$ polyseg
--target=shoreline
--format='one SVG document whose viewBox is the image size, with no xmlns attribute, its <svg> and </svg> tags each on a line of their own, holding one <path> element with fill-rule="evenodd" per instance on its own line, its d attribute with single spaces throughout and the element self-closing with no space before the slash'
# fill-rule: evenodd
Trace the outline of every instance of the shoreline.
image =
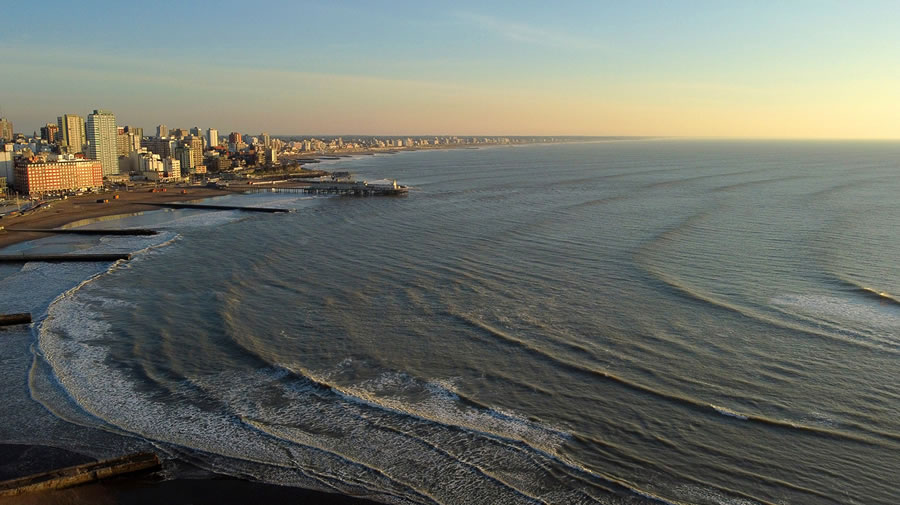
<svg viewBox="0 0 900 505">
<path fill-rule="evenodd" d="M 52 236 L 47 233 L 9 231 L 18 228 L 68 228 L 106 219 L 116 219 L 162 209 L 153 205 L 144 204 L 172 203 L 219 197 L 236 193 L 227 190 L 208 188 L 179 188 L 173 187 L 171 192 L 151 192 L 124 191 L 89 194 L 51 202 L 34 211 L 30 211 L 23 215 L 7 216 L 0 219 L 0 225 L 4 228 L 0 233 L 0 249 L 5 249 L 12 245 Z M 97 199 L 109 199 L 109 203 L 97 203 Z M 110 198 L 115 194 L 119 195 L 119 199 Z M 181 194 L 182 189 L 187 192 Z"/>
<path fill-rule="evenodd" d="M 2 498 L 3 503 L 20 505 L 89 503 L 99 505 L 127 503 L 154 505 L 161 503 L 192 505 L 231 503 L 249 503 L 261 500 L 276 503 L 314 503 L 326 505 L 379 505 L 383 503 L 366 498 L 312 489 L 267 483 L 214 472 L 197 467 L 186 461 L 177 459 L 166 459 L 162 470 L 115 477 L 61 489 L 37 491 Z M 147 190 L 94 193 L 51 202 L 25 214 L 0 218 L 2 228 L 67 228 L 166 210 L 153 204 L 197 201 L 242 193 L 229 189 L 168 187 L 169 191 L 152 193 Z M 94 457 L 71 450 L 39 443 L 0 441 L 0 453 L 6 457 L 0 462 L 0 482 L 99 460 Z M 17 244 L 54 236 L 48 233 L 4 231 L 0 231 L 0 250 Z M 97 203 L 97 199 L 109 199 L 108 203 Z"/>
<path fill-rule="evenodd" d="M 204 187 L 178 187 L 164 186 L 172 192 L 150 192 L 145 189 L 128 191 L 109 191 L 102 193 L 93 193 L 54 201 L 21 215 L 0 217 L 0 250 L 4 250 L 13 245 L 52 236 L 48 233 L 7 231 L 11 228 L 66 228 L 88 224 L 104 219 L 115 219 L 163 209 L 145 203 L 173 203 L 212 198 L 241 193 L 233 190 Z M 471 144 L 401 147 L 286 155 L 281 158 L 304 165 L 315 165 L 323 161 L 345 161 L 356 156 L 369 156 L 379 154 L 393 155 L 406 152 L 452 150 L 476 150 L 485 148 L 567 144 L 588 142 L 584 140 L 570 140 L 567 141 L 500 144 Z M 282 176 L 263 176 L 258 180 L 265 180 Z M 96 203 L 101 199 L 109 199 L 109 203 Z M 114 194 L 119 194 L 119 199 L 109 198 Z"/>
</svg>

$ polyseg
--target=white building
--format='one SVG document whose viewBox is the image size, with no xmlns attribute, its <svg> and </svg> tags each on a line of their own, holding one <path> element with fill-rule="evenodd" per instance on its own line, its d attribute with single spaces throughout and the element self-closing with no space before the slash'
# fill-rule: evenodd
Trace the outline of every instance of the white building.
<svg viewBox="0 0 900 505">
<path fill-rule="evenodd" d="M 209 128 L 207 131 L 207 144 L 209 148 L 215 148 L 219 144 L 218 137 L 218 133 L 217 129 Z"/>
<path fill-rule="evenodd" d="M 117 132 L 116 119 L 113 113 L 102 110 L 96 110 L 88 116 L 85 127 L 87 139 L 87 157 L 101 161 L 104 176 L 118 173 L 117 138 Z"/>
</svg>

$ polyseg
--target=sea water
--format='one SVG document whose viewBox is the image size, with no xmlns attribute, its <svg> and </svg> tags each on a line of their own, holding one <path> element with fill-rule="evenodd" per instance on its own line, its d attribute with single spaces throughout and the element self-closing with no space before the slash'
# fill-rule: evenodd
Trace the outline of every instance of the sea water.
<svg viewBox="0 0 900 505">
<path fill-rule="evenodd" d="M 364 495 L 392 504 L 583 503 L 894 503 L 900 492 L 895 477 L 900 471 L 900 234 L 894 222 L 900 213 L 900 143 L 646 140 L 417 152 L 339 160 L 331 168 L 354 171 L 360 178 L 391 178 L 412 186 L 409 196 L 396 198 L 307 197 L 274 193 L 227 197 L 234 203 L 292 209 L 285 214 L 162 210 L 89 226 L 160 228 L 154 237 L 52 238 L 15 247 L 40 251 L 137 252 L 132 260 L 113 264 L 26 264 L 1 270 L 4 308 L 35 313 L 37 323 L 27 330 L 5 330 L 0 442 L 47 443 L 101 457 L 145 447 L 209 470 L 268 482 Z"/>
</svg>

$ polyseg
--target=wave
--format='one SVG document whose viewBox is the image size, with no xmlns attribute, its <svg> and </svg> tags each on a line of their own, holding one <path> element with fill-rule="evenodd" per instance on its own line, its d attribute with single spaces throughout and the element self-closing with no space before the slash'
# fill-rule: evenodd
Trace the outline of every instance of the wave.
<svg viewBox="0 0 900 505">
<path fill-rule="evenodd" d="M 735 172 L 708 174 L 701 175 L 657 182 L 642 187 L 641 189 L 655 189 L 671 187 L 687 184 L 698 181 L 716 178 L 729 177 L 764 172 L 772 169 L 765 168 L 767 169 L 754 169 Z"/>
<path fill-rule="evenodd" d="M 859 294 L 875 300 L 888 303 L 896 306 L 900 306 L 900 297 L 879 289 L 867 286 L 857 282 L 847 277 L 838 275 L 836 276 L 836 280 L 846 287 Z"/>
<path fill-rule="evenodd" d="M 528 420 L 515 413 L 492 408 L 462 394 L 453 387 L 450 381 L 431 381 L 420 383 L 404 373 L 394 372 L 383 372 L 377 379 L 349 386 L 339 384 L 327 375 L 319 375 L 299 365 L 281 365 L 292 373 L 312 382 L 318 386 L 332 391 L 348 401 L 356 402 L 450 427 L 470 429 L 490 436 L 522 443 L 549 453 L 556 451 L 570 436 L 565 431 Z M 427 400 L 411 403 L 385 393 L 402 393 L 409 394 L 411 389 L 428 393 Z"/>
<path fill-rule="evenodd" d="M 741 421 L 745 421 L 776 428 L 789 430 L 832 439 L 849 441 L 872 446 L 880 445 L 878 440 L 874 436 L 895 443 L 900 442 L 900 434 L 871 429 L 860 425 L 853 424 L 848 426 L 868 434 L 868 436 L 808 425 L 797 422 L 772 418 L 761 415 L 742 412 L 709 403 L 687 396 L 651 387 L 619 376 L 604 370 L 573 362 L 550 353 L 534 345 L 507 334 L 471 317 L 461 314 L 449 313 L 453 316 L 473 327 L 487 332 L 493 336 L 529 352 L 543 359 L 547 359 L 573 372 L 607 380 L 632 390 L 685 406 L 704 413 L 713 413 Z"/>
<path fill-rule="evenodd" d="M 856 338 L 863 338 L 867 340 L 859 340 L 886 351 L 900 350 L 900 343 L 896 336 L 897 329 L 900 328 L 900 314 L 890 310 L 844 296 L 820 295 L 815 294 L 805 295 L 789 294 L 772 298 L 769 302 L 770 306 L 793 318 L 807 321 L 821 328 L 829 329 L 836 333 L 852 335 Z M 857 289 L 855 294 L 868 298 L 881 299 Z"/>
<path fill-rule="evenodd" d="M 714 410 L 719 413 L 725 416 L 734 418 L 742 420 L 749 420 L 749 418 L 746 414 L 742 414 L 733 410 L 723 407 L 716 405 L 710 404 L 709 406 Z"/>
<path fill-rule="evenodd" d="M 820 200 L 824 197 L 829 197 L 836 193 L 839 193 L 847 190 L 853 188 L 887 180 L 890 181 L 896 178 L 896 174 L 891 174 L 889 175 L 869 178 L 843 183 L 808 194 L 806 198 L 812 201 Z"/>
<path fill-rule="evenodd" d="M 860 337 L 854 332 L 850 333 L 845 331 L 838 333 L 831 333 L 772 317 L 755 310 L 730 303 L 692 289 L 659 269 L 652 266 L 636 257 L 635 263 L 654 278 L 688 298 L 756 320 L 770 325 L 843 344 L 870 350 L 875 350 L 900 355 L 900 346 L 889 342 L 872 342 L 854 337 Z"/>
<path fill-rule="evenodd" d="M 380 391 L 409 388 L 412 380 L 404 374 L 386 374 L 371 382 L 342 387 L 326 375 L 300 371 L 306 379 L 296 382 L 297 368 L 228 373 L 191 379 L 191 384 L 198 386 L 226 407 L 225 411 L 201 409 L 185 398 L 157 402 L 139 388 L 131 374 L 109 362 L 108 351 L 96 341 L 113 330 L 92 307 L 107 300 L 90 287 L 74 290 L 54 303 L 39 332 L 40 345 L 59 382 L 85 412 L 127 433 L 135 434 L 163 446 L 189 449 L 227 458 L 228 462 L 216 460 L 218 467 L 239 475 L 244 473 L 244 463 L 273 466 L 285 485 L 294 482 L 289 472 L 294 469 L 346 492 L 357 486 L 396 503 L 457 503 L 492 497 L 499 503 L 594 503 L 591 492 L 574 491 L 558 482 L 550 487 L 561 499 L 543 497 L 545 480 L 537 488 L 528 473 L 558 464 L 549 452 L 565 440 L 565 433 L 537 424 L 511 412 L 465 405 L 450 381 L 434 381 L 413 385 L 431 393 L 425 402 L 411 402 L 379 396 Z M 257 399 L 270 397 L 265 391 L 293 400 L 271 407 Z M 433 491 L 472 493 L 459 496 L 430 497 Z M 402 472 L 404 459 L 423 457 L 405 468 L 420 474 Z M 444 479 L 444 485 L 425 484 L 432 478 Z M 478 443 L 469 450 L 462 450 L 460 443 Z M 438 429 L 430 429 L 432 418 L 441 421 Z M 173 395 L 189 394 L 186 385 Z M 446 464 L 436 464 L 428 458 L 439 458 Z M 429 468 L 440 473 L 429 478 Z M 262 473 L 262 479 L 271 482 L 272 477 Z M 472 472 L 482 477 L 472 480 Z M 508 468 L 516 460 L 515 470 Z"/>
<path fill-rule="evenodd" d="M 756 186 L 782 182 L 794 180 L 807 179 L 813 178 L 810 176 L 799 176 L 790 176 L 752 181 L 746 181 L 725 186 L 715 188 L 711 191 L 718 192 L 727 192 L 739 189 Z"/>
</svg>

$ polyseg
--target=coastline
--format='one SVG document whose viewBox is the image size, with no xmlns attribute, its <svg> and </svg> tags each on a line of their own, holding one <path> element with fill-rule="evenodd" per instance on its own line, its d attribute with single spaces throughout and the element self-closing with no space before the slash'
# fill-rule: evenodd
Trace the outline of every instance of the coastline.
<svg viewBox="0 0 900 505">
<path fill-rule="evenodd" d="M 154 193 L 133 191 L 107 192 L 79 196 L 53 202 L 37 210 L 28 212 L 23 215 L 7 216 L 0 219 L 0 224 L 4 229 L 0 234 L 0 249 L 19 243 L 47 237 L 51 234 L 37 232 L 25 232 L 9 231 L 18 228 L 60 228 L 80 221 L 114 217 L 120 215 L 131 215 L 149 211 L 161 210 L 160 208 L 143 203 L 158 203 L 181 202 L 218 197 L 235 193 L 227 190 L 209 188 L 170 188 L 171 191 Z M 97 203 L 98 198 L 109 199 L 109 203 Z M 119 194 L 118 200 L 110 197 L 115 194 Z M 187 192 L 181 194 L 182 189 Z"/>
<path fill-rule="evenodd" d="M 376 505 L 380 503 L 369 499 L 311 489 L 271 484 L 218 473 L 196 467 L 180 459 L 167 459 L 161 471 L 121 476 L 61 489 L 33 492 L 1 498 L 4 504 L 70 504 L 77 503 L 108 504 L 129 503 L 155 505 L 159 503 L 192 504 L 248 503 L 263 500 L 275 503 L 289 502 L 343 505 Z M 241 193 L 232 190 L 208 188 L 169 188 L 167 192 L 131 191 L 96 193 L 55 201 L 34 211 L 0 219 L 0 226 L 11 228 L 64 228 L 83 225 L 99 221 L 119 219 L 164 210 L 151 204 L 204 200 Z M 4 455 L 0 464 L 0 481 L 51 471 L 75 465 L 97 461 L 98 458 L 75 451 L 38 443 L 0 441 L 0 454 Z M 49 233 L 4 231 L 0 231 L 0 249 L 20 243 L 50 237 Z M 97 199 L 109 199 L 108 203 L 97 203 Z"/>
<path fill-rule="evenodd" d="M 118 216 L 125 216 L 161 209 L 144 203 L 173 203 L 212 198 L 237 193 L 233 190 L 204 187 L 177 187 L 165 186 L 172 191 L 151 193 L 147 189 L 127 191 L 109 191 L 102 193 L 92 193 L 51 202 L 37 210 L 29 211 L 22 215 L 0 217 L 0 250 L 16 244 L 51 236 L 46 233 L 8 231 L 17 228 L 61 228 L 83 224 L 102 218 L 114 219 Z M 281 158 L 304 165 L 315 165 L 323 161 L 345 161 L 356 156 L 391 155 L 407 152 L 453 150 L 472 150 L 501 147 L 513 147 L 593 142 L 598 140 L 564 140 L 566 141 L 499 144 L 462 144 L 346 150 L 321 153 L 286 154 Z M 278 178 L 283 176 L 261 176 L 259 180 Z M 96 203 L 101 199 L 109 198 L 109 203 Z M 119 195 L 118 199 L 110 198 L 115 194 Z M 187 191 L 182 195 L 181 190 Z"/>
<path fill-rule="evenodd" d="M 110 480 L 60 490 L 43 492 L 4 499 L 4 503 L 28 504 L 37 503 L 93 503 L 102 504 L 125 503 L 182 503 L 186 504 L 243 503 L 259 501 L 362 505 L 375 505 L 379 502 L 352 496 L 270 484 L 204 471 L 189 471 L 187 476 L 172 471 L 172 467 L 183 468 L 191 466 L 181 460 L 169 460 L 167 469 L 159 473 L 121 477 Z M 0 226 L 11 228 L 58 228 L 85 224 L 106 218 L 115 219 L 160 209 L 144 203 L 185 202 L 236 194 L 236 191 L 208 188 L 179 188 L 169 187 L 166 193 L 151 193 L 147 190 L 112 192 L 86 195 L 53 202 L 48 206 L 21 216 L 0 218 Z M 11 455 L 5 469 L 19 467 L 19 475 L 11 475 L 1 478 L 12 478 L 94 460 L 78 453 L 41 445 L 0 443 L 0 453 Z M 45 233 L 1 231 L 0 236 L 0 248 L 50 236 Z M 97 198 L 109 199 L 108 203 L 96 203 Z M 354 155 L 343 155 L 340 160 Z M 111 198 L 118 193 L 119 199 Z"/>
</svg>

